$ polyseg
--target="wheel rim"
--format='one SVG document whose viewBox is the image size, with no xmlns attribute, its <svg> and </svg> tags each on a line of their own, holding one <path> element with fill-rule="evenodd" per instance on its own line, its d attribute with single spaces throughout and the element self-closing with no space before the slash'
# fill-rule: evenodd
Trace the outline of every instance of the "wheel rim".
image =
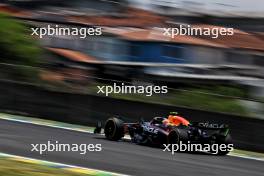
<svg viewBox="0 0 264 176">
<path fill-rule="evenodd" d="M 111 137 L 111 139 L 114 135 L 115 131 L 115 123 L 111 120 L 109 121 L 108 121 L 105 127 L 105 133 L 107 137 Z"/>
</svg>

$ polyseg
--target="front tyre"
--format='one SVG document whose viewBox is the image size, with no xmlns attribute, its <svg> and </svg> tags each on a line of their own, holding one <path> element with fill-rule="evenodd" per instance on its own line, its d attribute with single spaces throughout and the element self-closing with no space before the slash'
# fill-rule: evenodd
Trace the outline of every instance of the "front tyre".
<svg viewBox="0 0 264 176">
<path fill-rule="evenodd" d="M 111 118 L 106 121 L 104 129 L 105 137 L 110 140 L 117 141 L 121 139 L 124 135 L 124 128 L 123 121 L 119 119 L 114 117 L 115 118 Z"/>
</svg>

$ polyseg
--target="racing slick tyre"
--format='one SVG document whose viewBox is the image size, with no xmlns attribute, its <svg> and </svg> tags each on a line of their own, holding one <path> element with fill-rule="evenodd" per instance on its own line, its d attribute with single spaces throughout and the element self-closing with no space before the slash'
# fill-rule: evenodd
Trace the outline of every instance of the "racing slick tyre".
<svg viewBox="0 0 264 176">
<path fill-rule="evenodd" d="M 117 141 L 121 139 L 124 135 L 124 130 L 123 121 L 117 118 L 111 118 L 107 120 L 105 124 L 104 131 L 106 138 L 110 140 Z"/>
<path fill-rule="evenodd" d="M 218 137 L 217 141 L 218 145 L 225 144 L 227 146 L 230 144 L 232 144 L 232 139 L 230 134 L 226 135 L 228 136 L 222 136 Z M 222 155 L 226 155 L 231 151 L 229 150 L 225 150 L 223 151 L 218 148 L 218 150 L 217 155 L 224 156 Z"/>
<path fill-rule="evenodd" d="M 167 140 L 168 142 L 168 144 L 179 144 L 181 140 L 182 143 L 184 143 L 188 141 L 188 135 L 186 130 L 182 129 L 175 129 L 173 130 L 172 130 L 168 136 Z"/>
</svg>

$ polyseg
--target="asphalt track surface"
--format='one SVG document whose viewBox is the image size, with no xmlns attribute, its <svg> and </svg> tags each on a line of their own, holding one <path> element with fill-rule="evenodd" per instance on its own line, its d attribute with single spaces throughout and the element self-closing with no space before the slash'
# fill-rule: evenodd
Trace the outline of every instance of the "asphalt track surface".
<svg viewBox="0 0 264 176">
<path fill-rule="evenodd" d="M 203 154 L 176 153 L 175 156 L 168 152 L 163 152 L 162 149 L 136 145 L 129 142 L 117 142 L 105 140 L 103 136 L 54 128 L 4 120 L 0 120 L 0 152 L 39 159 L 84 167 L 109 171 L 132 175 L 141 175 L 160 176 L 164 175 L 168 176 L 173 175 L 186 176 L 230 176 L 263 176 L 264 171 L 263 162 L 259 161 L 229 156 L 222 157 Z M 85 155 L 81 155 L 76 152 L 53 152 L 43 155 L 35 152 L 31 152 L 31 144 L 42 143 L 47 143 L 48 140 L 57 141 L 61 143 L 75 143 L 80 144 L 84 143 L 89 144 L 102 144 L 103 151 L 99 152 L 90 152 Z"/>
</svg>

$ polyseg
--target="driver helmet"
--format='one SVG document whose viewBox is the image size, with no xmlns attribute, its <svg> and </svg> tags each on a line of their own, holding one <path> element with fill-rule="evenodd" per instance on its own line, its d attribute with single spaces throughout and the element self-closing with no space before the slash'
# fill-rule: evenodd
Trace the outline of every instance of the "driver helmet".
<svg viewBox="0 0 264 176">
<path fill-rule="evenodd" d="M 170 114 L 169 114 L 167 122 L 164 123 L 166 123 L 177 126 L 182 125 L 188 126 L 190 124 L 189 121 L 188 121 L 184 118 L 180 116 L 179 116 L 177 112 L 170 112 Z"/>
</svg>

